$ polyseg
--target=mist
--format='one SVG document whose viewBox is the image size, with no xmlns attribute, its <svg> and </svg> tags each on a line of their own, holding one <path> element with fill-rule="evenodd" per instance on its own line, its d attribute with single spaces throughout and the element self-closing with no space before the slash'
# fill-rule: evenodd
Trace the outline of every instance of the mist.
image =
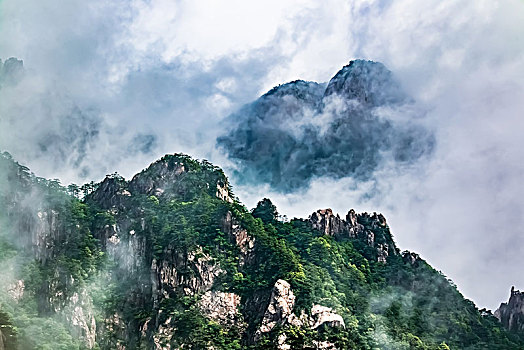
<svg viewBox="0 0 524 350">
<path fill-rule="evenodd" d="M 283 215 L 305 217 L 318 208 L 330 207 L 344 215 L 348 210 L 384 212 L 400 249 L 414 250 L 455 281 L 462 293 L 482 307 L 496 308 L 507 297 L 511 285 L 524 288 L 519 262 L 524 250 L 522 241 L 524 209 L 522 145 L 524 98 L 524 48 L 519 44 L 524 33 L 524 3 L 517 1 L 477 1 L 473 3 L 454 1 L 328 1 L 320 4 L 302 0 L 290 3 L 266 2 L 251 7 L 240 2 L 195 4 L 161 1 L 67 2 L 52 1 L 40 4 L 25 0 L 3 0 L 0 4 L 0 57 L 5 63 L 11 56 L 23 61 L 23 74 L 2 73 L 0 92 L 0 147 L 40 176 L 60 179 L 62 183 L 98 181 L 115 170 L 128 178 L 165 153 L 183 152 L 212 161 L 230 173 L 236 194 L 251 208 L 263 197 L 270 197 Z M 382 63 L 390 71 L 411 101 L 401 109 L 384 109 L 370 113 L 375 118 L 396 121 L 386 130 L 396 135 L 425 135 L 423 153 L 408 153 L 407 161 L 396 159 L 390 148 L 382 145 L 369 169 L 355 167 L 351 177 L 336 171 L 330 162 L 320 171 L 307 171 L 293 178 L 302 158 L 283 172 L 277 171 L 269 156 L 250 166 L 245 179 L 235 159 L 216 146 L 216 139 L 232 130 L 228 116 L 237 115 L 273 87 L 296 80 L 326 82 L 351 60 L 360 58 Z M 305 125 L 313 125 L 316 135 L 328 134 L 334 113 L 319 113 L 313 106 L 277 129 L 284 129 L 292 140 L 304 140 Z M 272 169 L 257 187 L 252 185 L 252 178 L 259 178 L 264 165 Z M 334 160 L 347 154 L 330 148 Z M 375 150 L 377 139 L 372 137 L 368 146 Z M 308 147 L 326 147 L 325 141 Z"/>
<path fill-rule="evenodd" d="M 276 87 L 251 104 L 244 107 L 226 119 L 232 124 L 228 133 L 218 138 L 218 144 L 239 167 L 238 173 L 234 173 L 238 183 L 249 181 L 251 186 L 266 182 L 274 189 L 287 193 L 308 187 L 312 179 L 325 177 L 336 179 L 349 177 L 361 182 L 372 181 L 376 172 L 386 165 L 400 169 L 431 155 L 434 147 L 434 136 L 419 121 L 425 115 L 404 92 L 389 70 L 380 63 L 356 59 L 343 68 L 326 84 L 297 81 Z"/>
</svg>

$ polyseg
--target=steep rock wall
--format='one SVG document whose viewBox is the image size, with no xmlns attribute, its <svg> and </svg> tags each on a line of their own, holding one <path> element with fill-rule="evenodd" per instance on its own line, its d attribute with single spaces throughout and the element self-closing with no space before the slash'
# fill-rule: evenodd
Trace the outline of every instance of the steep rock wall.
<svg viewBox="0 0 524 350">
<path fill-rule="evenodd" d="M 519 290 L 516 290 L 512 287 L 508 303 L 502 303 L 499 308 L 495 311 L 494 315 L 502 324 L 506 328 L 512 331 L 524 332 L 524 292 L 520 292 Z"/>
</svg>

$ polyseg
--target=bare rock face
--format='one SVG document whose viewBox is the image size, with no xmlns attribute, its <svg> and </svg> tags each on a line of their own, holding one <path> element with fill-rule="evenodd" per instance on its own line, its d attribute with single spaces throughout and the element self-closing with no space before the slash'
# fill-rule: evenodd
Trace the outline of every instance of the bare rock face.
<svg viewBox="0 0 524 350">
<path fill-rule="evenodd" d="M 294 312 L 295 300 L 296 298 L 289 283 L 284 280 L 278 280 L 273 288 L 269 304 L 264 316 L 260 327 L 255 334 L 255 342 L 265 333 L 269 333 L 277 326 L 293 326 L 303 328 L 315 329 L 323 325 L 330 327 L 340 327 L 345 328 L 345 323 L 342 316 L 334 312 L 332 308 L 327 307 L 317 304 L 313 305 L 308 316 L 304 311 L 298 317 Z M 279 334 L 276 345 L 277 349 L 284 350 L 291 349 L 290 345 L 286 343 L 286 338 L 285 334 Z M 318 349 L 332 349 L 328 346 L 333 344 L 326 342 L 319 342 Z"/>
<path fill-rule="evenodd" d="M 349 226 L 345 221 L 341 219 L 339 215 L 334 215 L 331 209 L 331 208 L 318 210 L 311 215 L 309 219 L 313 227 L 326 235 L 333 236 L 337 236 L 342 234 L 348 232 Z"/>
<path fill-rule="evenodd" d="M 408 251 L 403 251 L 402 253 L 402 257 L 404 262 L 408 263 L 413 266 L 416 266 L 420 260 L 421 260 L 419 255 L 415 253 Z"/>
<path fill-rule="evenodd" d="M 314 340 L 311 345 L 313 346 L 304 346 L 303 348 L 311 349 L 324 350 L 337 350 L 335 344 L 328 341 L 320 341 Z M 287 338 L 286 334 L 281 333 L 277 339 L 277 343 L 276 346 L 277 350 L 292 350 L 292 346 L 287 343 Z"/>
<path fill-rule="evenodd" d="M 229 327 L 242 323 L 241 317 L 242 317 L 239 311 L 239 307 L 241 302 L 241 298 L 238 294 L 218 291 L 207 291 L 201 298 L 199 302 L 199 307 L 203 315 L 215 321 L 224 326 Z"/>
<path fill-rule="evenodd" d="M 7 292 L 10 297 L 17 302 L 23 297 L 25 289 L 25 284 L 24 280 L 17 280 L 9 286 Z"/>
<path fill-rule="evenodd" d="M 386 244 L 377 244 L 377 251 L 378 255 L 377 260 L 378 262 L 385 263 L 387 262 L 387 258 L 389 255 L 389 246 Z"/>
<path fill-rule="evenodd" d="M 520 332 L 524 332 L 524 292 L 520 292 L 519 290 L 516 290 L 512 287 L 508 303 L 502 303 L 499 308 L 495 311 L 494 315 L 502 324 L 506 328 L 512 331 Z"/>
<path fill-rule="evenodd" d="M 330 81 L 327 87 L 324 95 L 324 99 L 334 94 L 344 96 L 348 101 L 357 100 L 360 105 L 374 107 L 389 104 L 396 104 L 404 102 L 407 98 L 399 84 L 394 78 L 392 74 L 382 63 L 362 60 L 354 60 L 340 70 Z"/>
<path fill-rule="evenodd" d="M 280 334 L 277 339 L 277 347 L 276 345 L 277 350 L 290 350 L 291 348 L 291 346 L 290 345 L 286 343 L 287 339 L 287 336 L 284 334 Z"/>
<path fill-rule="evenodd" d="M 360 233 L 364 231 L 364 226 L 358 223 L 357 215 L 354 209 L 350 209 L 347 215 L 346 216 L 346 221 L 349 225 L 349 236 L 352 237 L 357 237 Z"/>
<path fill-rule="evenodd" d="M 74 336 L 82 340 L 86 347 L 90 349 L 95 346 L 96 330 L 96 323 L 91 299 L 85 289 L 79 293 L 75 292 L 69 299 L 69 304 L 63 309 L 63 314 L 70 325 L 71 325 Z"/>
<path fill-rule="evenodd" d="M 377 254 L 377 262 L 386 263 L 388 255 L 396 253 L 394 247 L 385 242 L 385 238 L 383 234 L 377 238 L 374 231 L 380 232 L 388 229 L 385 217 L 381 214 L 374 213 L 371 215 L 367 213 L 357 214 L 352 208 L 347 214 L 345 220 L 340 218 L 338 214 L 335 215 L 330 208 L 318 210 L 309 216 L 309 221 L 313 228 L 318 230 L 324 234 L 337 238 L 356 238 L 363 241 L 370 246 L 376 248 Z M 363 220 L 367 223 L 367 227 L 359 223 L 359 219 Z"/>
<path fill-rule="evenodd" d="M 154 350 L 169 350 L 172 348 L 170 344 L 176 330 L 171 326 L 172 319 L 170 315 L 164 323 L 159 325 L 158 330 L 153 337 Z"/>
<path fill-rule="evenodd" d="M 115 224 L 113 225 L 106 225 L 97 235 L 102 245 L 105 249 L 109 257 L 117 263 L 120 269 L 130 273 L 136 273 L 142 270 L 145 266 L 147 247 L 146 238 L 143 236 L 137 236 L 134 230 L 123 230 L 119 224 Z"/>
<path fill-rule="evenodd" d="M 345 328 L 345 323 L 342 317 L 336 313 L 331 308 L 316 304 L 312 306 L 311 313 L 311 328 L 315 329 L 322 325 L 327 325 L 331 327 L 340 327 Z"/>
<path fill-rule="evenodd" d="M 36 259 L 43 263 L 55 256 L 56 243 L 59 242 L 63 233 L 59 228 L 59 213 L 54 210 L 42 210 L 37 213 L 37 219 L 33 227 L 30 231 L 32 234 L 32 246 Z"/>
<path fill-rule="evenodd" d="M 115 313 L 105 318 L 104 323 L 104 330 L 106 334 L 111 334 L 110 338 L 102 334 L 102 339 L 104 343 L 102 344 L 105 348 L 109 348 L 119 350 L 125 350 L 126 348 L 124 340 L 128 337 L 127 326 L 121 315 L 119 313 Z"/>
<path fill-rule="evenodd" d="M 225 216 L 222 222 L 222 229 L 229 237 L 230 241 L 235 244 L 240 250 L 239 265 L 242 266 L 253 261 L 254 257 L 255 238 L 249 235 L 246 229 L 242 228 L 238 222 L 233 218 L 232 214 L 228 211 Z"/>
<path fill-rule="evenodd" d="M 279 279 L 274 285 L 271 296 L 269 305 L 265 313 L 260 327 L 255 337 L 259 336 L 262 333 L 268 333 L 277 325 L 286 323 L 289 317 L 293 314 L 293 310 L 296 298 L 291 289 L 290 285 L 287 281 Z"/>
<path fill-rule="evenodd" d="M 313 341 L 313 346 L 314 344 L 315 349 L 322 350 L 337 350 L 335 344 L 328 341 Z"/>
<path fill-rule="evenodd" d="M 176 162 L 175 163 L 169 162 L 159 161 L 150 165 L 147 172 L 143 172 L 135 175 L 129 184 L 129 186 L 131 193 L 142 193 L 148 195 L 154 195 L 158 197 L 162 195 L 168 189 L 178 182 L 181 175 L 186 172 L 186 170 L 183 164 Z"/>
<path fill-rule="evenodd" d="M 96 339 L 96 335 L 97 329 L 92 298 L 84 287 L 71 293 L 76 283 L 74 279 L 71 275 L 61 273 L 56 269 L 54 279 L 46 283 L 46 292 L 47 298 L 40 298 L 40 303 L 39 307 L 46 312 L 51 312 L 55 314 L 67 324 L 68 324 L 72 335 L 83 342 L 88 349 L 94 348 Z"/>
<path fill-rule="evenodd" d="M 201 249 L 197 249 L 196 251 L 185 253 L 174 250 L 168 250 L 166 255 L 168 258 L 161 261 L 154 259 L 151 268 L 153 284 L 153 288 L 157 295 L 167 297 L 173 292 L 180 291 L 186 295 L 194 295 L 199 292 L 210 290 L 214 283 L 217 277 L 225 273 L 213 260 L 209 255 L 203 253 Z"/>
<path fill-rule="evenodd" d="M 118 208 L 122 208 L 125 204 L 127 198 L 131 196 L 131 194 L 126 188 L 124 179 L 117 176 L 106 176 L 106 177 L 94 192 L 90 196 L 89 200 L 95 202 L 99 207 L 103 209 Z"/>
<path fill-rule="evenodd" d="M 225 201 L 232 203 L 234 201 L 233 200 L 225 183 L 219 182 L 217 184 L 217 188 L 216 197 Z"/>
</svg>

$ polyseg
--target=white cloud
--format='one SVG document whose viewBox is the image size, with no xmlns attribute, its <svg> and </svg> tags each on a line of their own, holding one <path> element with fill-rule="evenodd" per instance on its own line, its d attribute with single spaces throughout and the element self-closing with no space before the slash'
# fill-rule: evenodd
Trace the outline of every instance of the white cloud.
<svg viewBox="0 0 524 350">
<path fill-rule="evenodd" d="M 136 16 L 129 27 L 128 38 L 131 45 L 138 51 L 144 51 L 148 56 L 153 52 L 161 56 L 164 61 L 168 62 L 181 57 L 184 61 L 191 62 L 199 60 L 212 60 L 225 55 L 232 55 L 263 47 L 269 44 L 283 25 L 290 20 L 298 12 L 311 5 L 311 1 L 307 0 L 288 2 L 274 0 L 255 3 L 238 0 L 228 1 L 209 0 L 196 2 L 192 1 L 181 1 L 159 0 L 148 1 L 137 0 L 132 3 Z"/>
<path fill-rule="evenodd" d="M 59 129 L 73 105 L 94 114 L 101 122 L 98 136 L 88 147 L 80 165 L 90 167 L 90 178 L 99 178 L 103 173 L 117 170 L 129 176 L 163 153 L 183 151 L 227 165 L 227 160 L 213 148 L 214 138 L 221 130 L 220 118 L 274 85 L 296 79 L 325 81 L 351 59 L 360 57 L 380 61 L 395 73 L 408 91 L 428 109 L 427 124 L 437 132 L 438 150 L 431 164 L 402 173 L 383 174 L 379 186 L 387 195 L 379 201 L 362 198 L 372 184 L 354 184 L 348 179 L 337 181 L 318 180 L 307 193 L 284 197 L 264 189 L 257 192 L 238 191 L 252 206 L 258 197 L 272 195 L 283 213 L 302 216 L 319 207 L 330 206 L 342 212 L 350 208 L 385 211 L 401 247 L 416 250 L 456 281 L 461 290 L 480 304 L 495 307 L 497 302 L 505 299 L 511 283 L 524 287 L 518 260 L 524 252 L 522 225 L 524 195 L 521 184 L 523 151 L 524 49 L 520 42 L 524 34 L 524 3 L 514 0 L 464 2 L 456 0 L 346 1 L 342 0 L 312 1 L 192 1 L 145 0 L 123 1 L 57 1 L 3 0 L 0 4 L 0 56 L 23 58 L 30 78 L 23 81 L 23 90 L 0 91 L 0 148 L 7 149 L 41 175 L 79 181 L 78 171 L 66 171 L 71 161 L 58 162 L 59 155 L 34 151 L 37 139 Z M 126 147 L 138 131 L 157 135 L 159 144 L 151 153 L 130 155 Z"/>
</svg>

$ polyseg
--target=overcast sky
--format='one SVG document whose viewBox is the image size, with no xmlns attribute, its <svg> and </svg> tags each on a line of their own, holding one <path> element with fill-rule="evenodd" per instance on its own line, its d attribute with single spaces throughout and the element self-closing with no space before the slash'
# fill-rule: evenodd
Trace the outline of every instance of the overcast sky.
<svg viewBox="0 0 524 350">
<path fill-rule="evenodd" d="M 116 170 L 128 178 L 165 153 L 181 152 L 208 159 L 230 170 L 234 166 L 216 147 L 215 138 L 224 133 L 226 117 L 276 85 L 297 79 L 325 82 L 352 59 L 361 58 L 383 62 L 424 112 L 423 125 L 435 135 L 435 148 L 430 158 L 401 169 L 393 165 L 381 167 L 373 181 L 315 178 L 309 188 L 283 194 L 266 186 L 235 186 L 235 192 L 250 207 L 260 198 L 270 196 L 284 215 L 305 217 L 316 209 L 330 207 L 344 215 L 351 207 L 359 211 L 379 211 L 385 214 L 400 248 L 413 250 L 455 281 L 462 293 L 482 307 L 496 308 L 501 301 L 506 301 L 511 285 L 524 289 L 521 261 L 524 254 L 524 119 L 524 1 L 367 0 L 285 1 L 180 1 L 166 0 L 62 1 L 0 0 L 0 59 L 16 57 L 24 61 L 24 72 L 17 82 L 0 86 L 0 146 L 41 176 L 61 179 L 63 183 L 97 181 Z"/>
</svg>

